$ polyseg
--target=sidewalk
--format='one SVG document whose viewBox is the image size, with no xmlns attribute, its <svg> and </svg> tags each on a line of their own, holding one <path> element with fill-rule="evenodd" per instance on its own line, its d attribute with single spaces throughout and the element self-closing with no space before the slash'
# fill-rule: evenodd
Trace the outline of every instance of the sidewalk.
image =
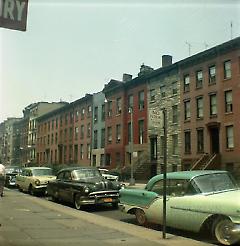
<svg viewBox="0 0 240 246">
<path fill-rule="evenodd" d="M 165 245 L 178 246 L 187 245 L 191 246 L 208 245 L 208 244 L 168 234 L 166 240 L 163 240 L 161 232 L 156 231 L 107 218 L 82 211 L 78 211 L 74 209 L 39 198 L 30 196 L 16 191 L 5 189 L 5 196 L 0 199 L 0 245 L 3 246 L 89 246 L 108 246 L 113 245 L 136 246 L 144 245 L 145 246 Z"/>
</svg>

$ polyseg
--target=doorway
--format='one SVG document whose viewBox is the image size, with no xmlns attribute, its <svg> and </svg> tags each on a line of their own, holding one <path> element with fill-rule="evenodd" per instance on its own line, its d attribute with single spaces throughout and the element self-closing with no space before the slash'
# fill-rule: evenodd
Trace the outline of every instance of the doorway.
<svg viewBox="0 0 240 246">
<path fill-rule="evenodd" d="M 209 127 L 210 135 L 210 147 L 211 153 L 217 153 L 215 154 L 219 153 L 219 128 L 217 127 L 211 127 L 210 129 Z"/>
</svg>

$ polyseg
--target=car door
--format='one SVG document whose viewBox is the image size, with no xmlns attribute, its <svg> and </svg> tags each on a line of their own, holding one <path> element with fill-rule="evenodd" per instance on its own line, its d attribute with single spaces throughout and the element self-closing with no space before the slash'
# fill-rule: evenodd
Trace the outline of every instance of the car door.
<svg viewBox="0 0 240 246">
<path fill-rule="evenodd" d="M 64 171 L 63 179 L 61 184 L 61 188 L 59 192 L 60 195 L 64 201 L 71 202 L 72 200 L 72 194 L 73 186 L 71 174 L 71 171 L 66 171 L 65 173 Z"/>
<path fill-rule="evenodd" d="M 20 189 L 24 190 L 24 183 L 26 178 L 27 170 L 28 169 L 23 169 L 22 173 L 17 176 L 17 184 Z"/>
</svg>

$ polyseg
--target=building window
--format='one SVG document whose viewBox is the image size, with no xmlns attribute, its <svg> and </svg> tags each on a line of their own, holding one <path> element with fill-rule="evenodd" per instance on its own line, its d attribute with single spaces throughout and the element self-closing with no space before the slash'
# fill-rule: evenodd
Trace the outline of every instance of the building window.
<svg viewBox="0 0 240 246">
<path fill-rule="evenodd" d="M 81 118 L 83 121 L 85 113 L 85 108 L 82 108 L 81 111 Z"/>
<path fill-rule="evenodd" d="M 83 139 L 84 137 L 84 125 L 81 125 L 81 129 L 80 138 Z"/>
<path fill-rule="evenodd" d="M 203 84 L 203 74 L 202 70 L 200 70 L 196 72 L 196 88 L 202 88 Z"/>
<path fill-rule="evenodd" d="M 65 114 L 65 125 L 69 124 L 68 123 L 68 114 Z"/>
<path fill-rule="evenodd" d="M 106 155 L 102 154 L 100 156 L 100 166 L 102 167 L 106 166 L 104 165 L 105 163 L 105 156 Z"/>
<path fill-rule="evenodd" d="M 75 133 L 74 131 L 75 138 L 74 136 L 75 140 L 78 140 L 78 136 L 79 128 L 77 127 L 75 127 Z"/>
<path fill-rule="evenodd" d="M 87 125 L 87 137 L 89 138 L 91 135 L 91 124 L 89 122 Z"/>
<path fill-rule="evenodd" d="M 55 144 L 59 143 L 58 142 L 58 133 L 56 131 L 55 136 Z"/>
<path fill-rule="evenodd" d="M 144 142 L 144 120 L 139 120 L 138 124 L 138 128 L 139 140 L 139 144 L 143 144 Z"/>
<path fill-rule="evenodd" d="M 203 118 L 203 97 L 199 97 L 197 98 L 196 99 L 197 113 L 197 117 L 198 119 Z"/>
<path fill-rule="evenodd" d="M 232 96 L 232 90 L 228 90 L 230 91 L 225 91 L 225 112 L 228 113 L 233 111 Z"/>
<path fill-rule="evenodd" d="M 74 145 L 74 162 L 77 162 L 78 160 L 78 145 Z"/>
<path fill-rule="evenodd" d="M 81 160 L 84 159 L 84 147 L 82 143 L 80 146 L 80 158 Z"/>
<path fill-rule="evenodd" d="M 209 84 L 213 84 L 216 83 L 216 66 L 215 65 L 210 67 L 209 68 Z"/>
<path fill-rule="evenodd" d="M 69 162 L 72 163 L 73 159 L 72 161 L 73 147 L 72 145 L 69 145 Z"/>
<path fill-rule="evenodd" d="M 178 91 L 178 87 L 177 82 L 173 82 L 172 85 L 172 94 L 175 95 L 176 95 Z"/>
<path fill-rule="evenodd" d="M 105 146 L 105 128 L 101 129 L 101 148 L 104 148 Z"/>
<path fill-rule="evenodd" d="M 121 98 L 117 98 L 116 103 L 116 114 L 121 114 L 122 109 L 121 106 L 122 103 L 120 102 L 122 101 Z"/>
<path fill-rule="evenodd" d="M 97 123 L 98 121 L 98 109 L 97 105 L 94 109 L 94 123 Z"/>
<path fill-rule="evenodd" d="M 133 108 L 133 95 L 129 95 L 128 98 L 128 112 L 130 112 Z"/>
<path fill-rule="evenodd" d="M 217 98 L 216 94 L 211 94 L 210 97 L 210 116 L 216 116 L 217 114 Z"/>
<path fill-rule="evenodd" d="M 118 124 L 116 126 L 116 143 L 120 143 L 121 139 L 121 126 L 122 125 Z"/>
<path fill-rule="evenodd" d="M 75 112 L 75 122 L 79 121 L 78 120 L 79 115 L 79 111 L 77 109 Z"/>
<path fill-rule="evenodd" d="M 177 123 L 178 121 L 178 105 L 174 105 L 173 107 L 172 105 L 172 123 Z"/>
<path fill-rule="evenodd" d="M 172 153 L 173 155 L 177 155 L 178 153 L 178 134 L 174 134 L 173 136 L 172 134 Z"/>
<path fill-rule="evenodd" d="M 226 126 L 226 145 L 227 149 L 231 149 L 234 148 L 234 136 L 233 125 L 229 125 L 231 126 Z"/>
<path fill-rule="evenodd" d="M 225 61 L 224 64 L 224 79 L 228 79 L 231 78 L 231 61 L 229 60 L 227 61 Z"/>
<path fill-rule="evenodd" d="M 64 130 L 64 141 L 66 142 L 67 141 L 67 137 L 68 129 L 66 127 Z"/>
<path fill-rule="evenodd" d="M 94 141 L 94 145 L 93 148 L 96 149 L 97 149 L 98 145 L 98 141 L 97 143 L 98 137 L 98 131 L 96 130 L 94 130 L 94 137 L 93 135 L 94 138 L 93 143 Z"/>
<path fill-rule="evenodd" d="M 166 87 L 165 86 L 161 86 L 160 89 L 161 98 L 164 98 L 166 95 Z"/>
<path fill-rule="evenodd" d="M 58 118 L 56 118 L 56 129 L 58 129 Z"/>
<path fill-rule="evenodd" d="M 186 120 L 190 120 L 191 115 L 190 112 L 190 100 L 186 101 L 184 101 L 184 119 Z"/>
<path fill-rule="evenodd" d="M 111 155 L 110 154 L 106 154 L 106 166 L 110 166 L 111 164 Z"/>
<path fill-rule="evenodd" d="M 143 110 L 144 108 L 144 91 L 140 91 L 138 94 L 138 98 L 139 98 L 138 104 L 139 110 Z"/>
<path fill-rule="evenodd" d="M 71 126 L 69 129 L 69 140 L 72 140 L 73 138 L 73 130 Z"/>
<path fill-rule="evenodd" d="M 197 152 L 199 153 L 203 153 L 204 151 L 204 130 L 202 129 L 197 129 Z"/>
<path fill-rule="evenodd" d="M 156 94 L 155 89 L 151 89 L 150 92 L 150 102 L 154 102 L 155 100 L 155 96 Z"/>
<path fill-rule="evenodd" d="M 105 121 L 105 104 L 102 105 L 101 119 L 103 121 Z"/>
<path fill-rule="evenodd" d="M 191 153 L 191 132 L 189 131 L 185 131 L 184 134 L 185 148 L 185 153 Z"/>
<path fill-rule="evenodd" d="M 120 167 L 121 165 L 121 154 L 118 152 L 116 152 L 116 167 Z"/>
<path fill-rule="evenodd" d="M 88 105 L 87 110 L 87 116 L 90 117 L 91 117 L 92 107 L 91 105 Z"/>
<path fill-rule="evenodd" d="M 190 78 L 189 74 L 187 75 L 185 75 L 183 79 L 184 81 L 184 92 L 189 92 L 190 90 Z"/>
<path fill-rule="evenodd" d="M 112 127 L 108 127 L 107 130 L 107 139 L 109 144 L 112 143 Z"/>
<path fill-rule="evenodd" d="M 107 113 L 108 117 L 112 117 L 112 101 L 108 101 L 107 104 L 107 111 L 108 109 Z"/>
<path fill-rule="evenodd" d="M 91 145 L 89 144 L 87 144 L 87 159 L 90 160 L 91 156 Z"/>
<path fill-rule="evenodd" d="M 70 112 L 70 123 L 73 123 L 74 116 L 73 112 Z"/>
</svg>

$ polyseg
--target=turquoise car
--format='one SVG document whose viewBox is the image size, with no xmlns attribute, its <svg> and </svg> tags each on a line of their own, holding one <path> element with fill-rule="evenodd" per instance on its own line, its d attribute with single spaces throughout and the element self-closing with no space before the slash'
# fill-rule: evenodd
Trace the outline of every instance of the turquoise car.
<svg viewBox="0 0 240 246">
<path fill-rule="evenodd" d="M 231 245 L 240 242 L 240 190 L 232 176 L 226 171 L 206 170 L 202 171 L 186 171 L 167 173 L 166 188 L 167 201 L 166 202 L 166 226 L 195 232 L 199 232 L 203 229 L 207 229 L 220 244 L 227 245 Z M 134 214 L 139 225 L 146 225 L 147 223 L 162 224 L 163 219 L 163 174 L 152 177 L 144 189 L 124 189 L 120 190 L 120 207 L 122 211 L 130 214 Z"/>
</svg>

